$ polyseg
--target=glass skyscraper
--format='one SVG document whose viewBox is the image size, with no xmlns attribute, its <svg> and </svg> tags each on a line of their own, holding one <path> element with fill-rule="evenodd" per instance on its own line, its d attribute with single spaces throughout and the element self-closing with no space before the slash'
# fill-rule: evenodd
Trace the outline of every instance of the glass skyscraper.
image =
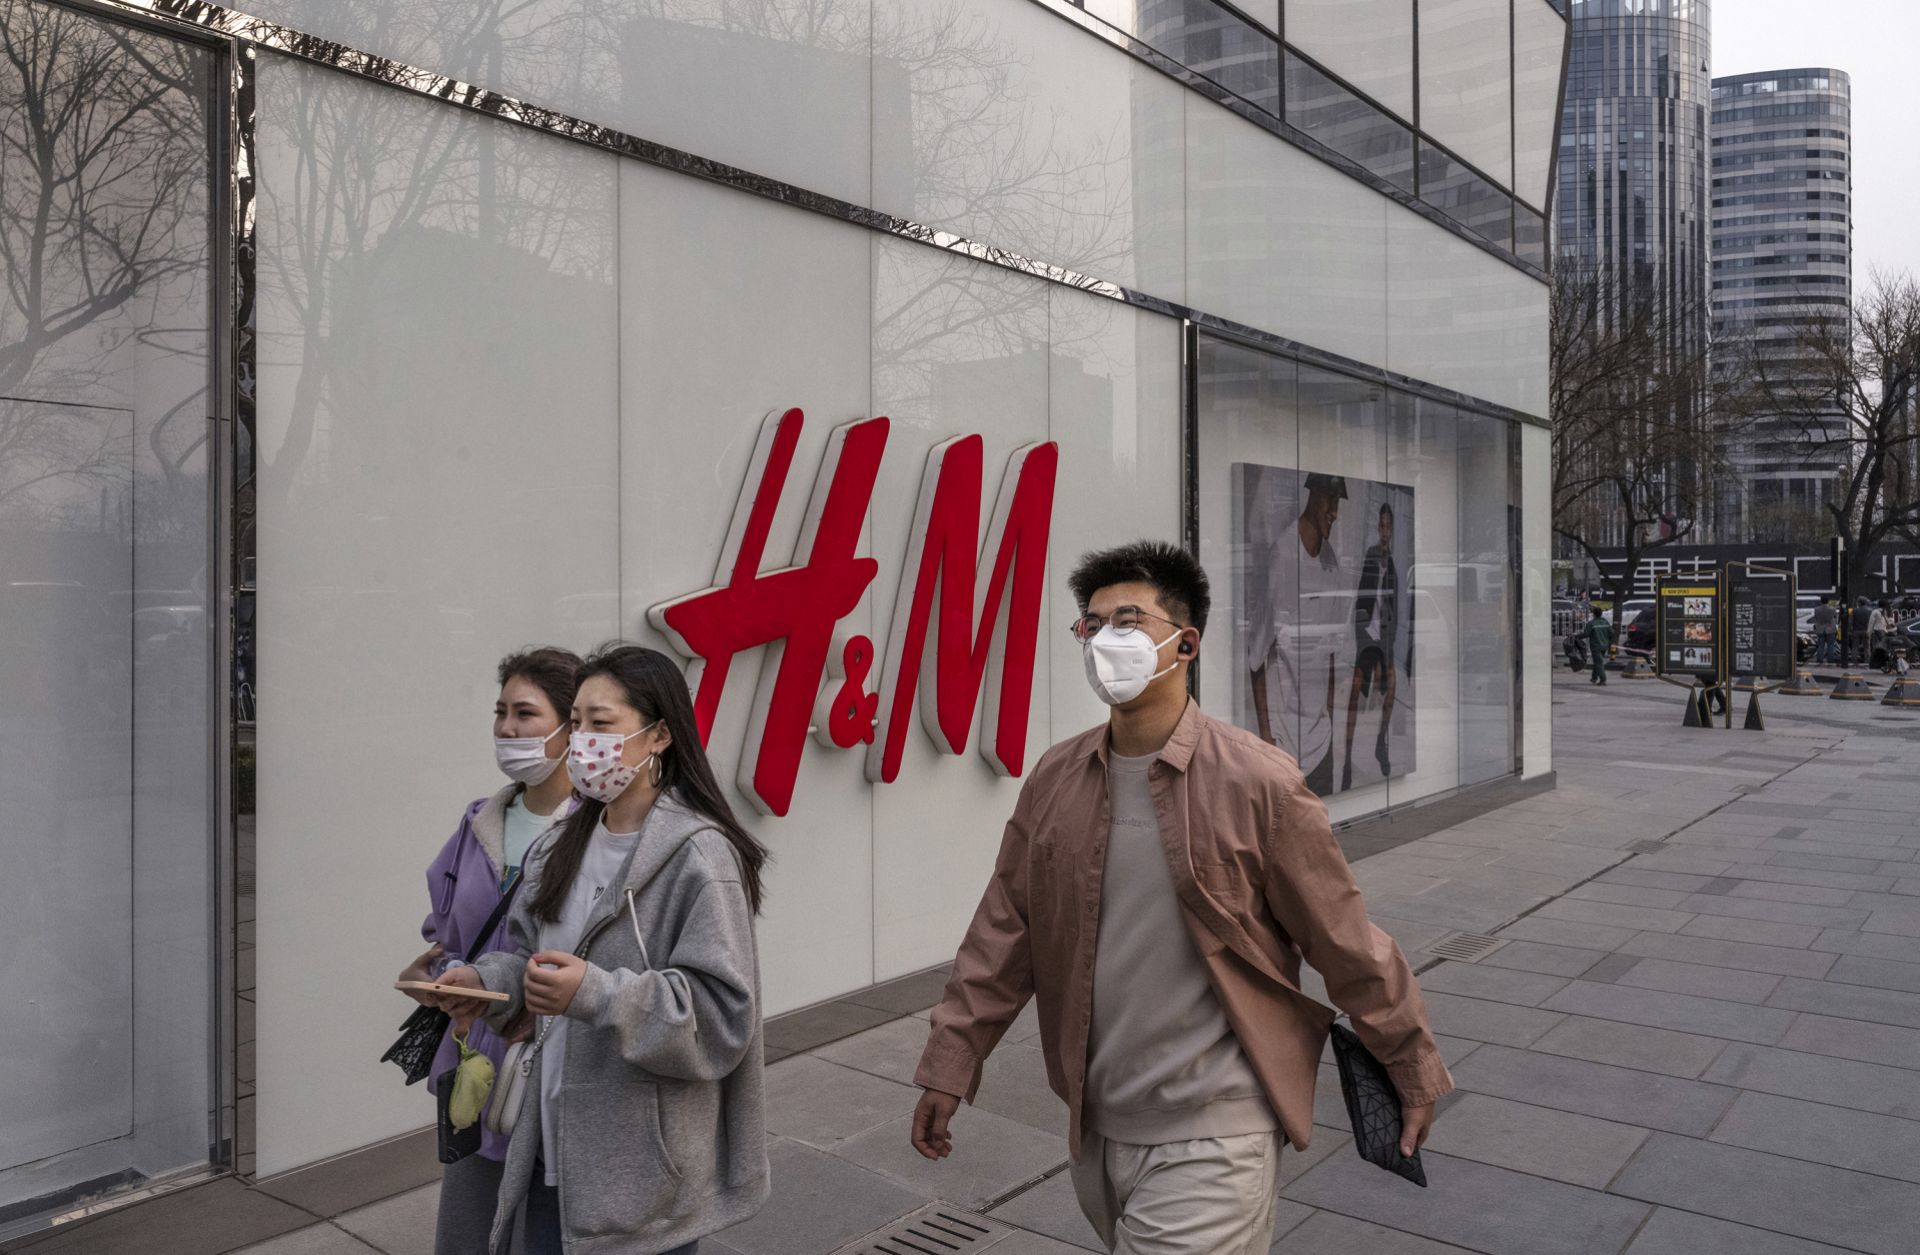
<svg viewBox="0 0 1920 1255">
<path fill-rule="evenodd" d="M 1812 319 L 1846 318 L 1851 298 L 1850 84 L 1846 73 L 1826 67 L 1749 73 L 1714 79 L 1711 136 L 1712 315 L 1716 342 L 1730 346 L 1749 339 L 1768 376 L 1786 383 L 1795 379 L 1796 338 Z M 1825 426 L 1804 416 L 1757 420 L 1733 452 L 1734 469 L 1723 513 L 1745 540 L 1798 540 L 1831 528 L 1823 508 L 1840 473 L 1845 422 L 1837 415 Z"/>
</svg>

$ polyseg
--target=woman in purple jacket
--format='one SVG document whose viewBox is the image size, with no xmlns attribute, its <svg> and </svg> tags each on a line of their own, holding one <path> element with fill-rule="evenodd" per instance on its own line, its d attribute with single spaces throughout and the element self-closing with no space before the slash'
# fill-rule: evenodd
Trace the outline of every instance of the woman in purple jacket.
<svg viewBox="0 0 1920 1255">
<path fill-rule="evenodd" d="M 545 646 L 512 654 L 500 662 L 493 730 L 497 764 L 511 782 L 496 793 L 467 805 L 459 824 L 426 873 L 431 909 L 421 929 L 431 947 L 400 974 L 402 980 L 432 980 L 463 960 L 506 890 L 514 886 L 527 850 L 541 833 L 571 813 L 575 803 L 565 763 L 568 723 L 579 681 L 580 658 L 569 651 Z M 506 1138 L 485 1131 L 480 1151 L 444 1169 L 434 1255 L 471 1255 L 486 1251 L 506 1152 Z M 478 1020 L 471 1027 L 468 1044 L 490 1057 L 498 1071 L 507 1042 L 530 1036 L 530 1022 L 511 1024 L 503 1039 Z M 450 1030 L 435 1060 L 426 1088 L 432 1094 L 436 1078 L 458 1064 L 457 1046 Z M 475 953 L 510 948 L 503 922 Z M 419 1001 L 439 1006 L 435 994 L 414 993 Z"/>
</svg>

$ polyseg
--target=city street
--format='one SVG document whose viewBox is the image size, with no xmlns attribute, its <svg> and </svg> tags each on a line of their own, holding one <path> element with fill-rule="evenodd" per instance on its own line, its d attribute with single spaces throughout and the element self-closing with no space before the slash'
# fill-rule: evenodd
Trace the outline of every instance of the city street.
<svg viewBox="0 0 1920 1255">
<path fill-rule="evenodd" d="M 1906 1254 L 1920 1210 L 1920 743 L 1920 717 L 1869 704 L 1771 696 L 1767 732 L 1683 729 L 1678 691 L 1658 683 L 1615 680 L 1602 691 L 1562 669 L 1554 680 L 1558 788 L 1355 864 L 1373 911 L 1415 960 L 1456 1081 L 1425 1155 L 1431 1188 L 1422 1192 L 1362 1163 L 1351 1151 L 1332 1066 L 1323 1066 L 1318 1134 L 1307 1152 L 1285 1152 L 1276 1248 L 1291 1255 L 1713 1255 Z M 890 1019 L 885 1006 L 931 1001 L 939 978 L 924 976 L 770 1026 L 770 1043 L 875 1024 L 778 1062 L 769 1070 L 775 1197 L 759 1218 L 702 1246 L 719 1255 L 810 1255 L 871 1249 L 866 1238 L 937 1200 L 949 1216 L 986 1215 L 978 1240 L 956 1249 L 1051 1255 L 1096 1248 L 1064 1176 L 1063 1108 L 1047 1089 L 1030 1010 L 993 1057 L 978 1105 L 957 1117 L 955 1156 L 935 1166 L 912 1154 L 905 1133 L 926 1012 Z M 305 1200 L 317 1223 L 244 1249 L 248 1255 L 424 1255 L 431 1249 L 435 1186 L 320 1221 L 324 1204 Z M 188 1224 L 172 1230 L 164 1201 L 135 1211 L 144 1252 L 214 1251 Z M 1427 949 L 1463 932 L 1499 941 L 1473 961 L 1436 960 Z M 36 1255 L 78 1250 L 78 1233 L 30 1245 Z M 266 1181 L 255 1194 L 263 1208 L 300 1196 Z M 85 1249 L 97 1252 L 111 1230 L 95 1225 Z"/>
</svg>

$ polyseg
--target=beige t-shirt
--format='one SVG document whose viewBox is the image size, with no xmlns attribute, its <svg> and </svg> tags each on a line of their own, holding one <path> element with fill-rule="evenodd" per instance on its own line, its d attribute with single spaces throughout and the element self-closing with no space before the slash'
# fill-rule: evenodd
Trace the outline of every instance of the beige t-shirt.
<svg viewBox="0 0 1920 1255">
<path fill-rule="evenodd" d="M 1132 759 L 1110 754 L 1108 776 L 1111 824 L 1105 860 L 1087 1063 L 1084 1121 L 1088 1128 L 1116 1142 L 1144 1145 L 1274 1131 L 1279 1125 L 1225 1016 L 1186 928 L 1162 844 L 1149 781 L 1149 768 L 1158 755 Z"/>
</svg>

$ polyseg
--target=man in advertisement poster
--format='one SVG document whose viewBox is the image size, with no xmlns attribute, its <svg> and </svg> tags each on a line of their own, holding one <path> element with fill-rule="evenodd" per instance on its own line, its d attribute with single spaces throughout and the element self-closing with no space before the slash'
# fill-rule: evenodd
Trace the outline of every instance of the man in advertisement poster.
<svg viewBox="0 0 1920 1255">
<path fill-rule="evenodd" d="M 1348 697 L 1342 790 L 1353 788 L 1353 748 L 1362 700 L 1378 687 L 1382 694 L 1381 716 L 1374 752 L 1383 777 L 1392 775 L 1388 738 L 1396 701 L 1397 679 L 1396 652 L 1399 621 L 1399 577 L 1393 556 L 1394 516 L 1392 506 L 1383 500 L 1377 510 L 1377 543 L 1366 550 L 1353 615 L 1357 650 Z"/>
<path fill-rule="evenodd" d="M 1338 654 L 1349 644 L 1351 591 L 1334 548 L 1333 531 L 1348 490 L 1344 477 L 1310 472 L 1302 482 L 1307 500 L 1299 517 L 1276 538 L 1267 568 L 1268 596 L 1255 606 L 1246 662 L 1251 675 L 1254 714 L 1260 737 L 1293 755 L 1305 775 L 1308 787 L 1321 798 L 1333 792 L 1333 737 Z"/>
<path fill-rule="evenodd" d="M 980 1088 L 985 1060 L 1032 997 L 1051 1086 L 1069 1107 L 1070 1177 L 1081 1207 L 1105 1246 L 1124 1255 L 1266 1255 L 1271 1241 L 1282 1141 L 1304 1148 L 1313 1131 L 1313 1094 L 1331 1014 L 1298 990 L 1300 962 L 1309 962 L 1391 1077 L 1403 1103 L 1402 1154 L 1425 1141 L 1437 1100 L 1452 1089 L 1411 970 L 1394 940 L 1371 923 L 1321 803 L 1291 757 L 1252 733 L 1206 716 L 1190 696 L 1188 671 L 1199 656 L 1209 608 L 1208 580 L 1193 555 L 1170 544 L 1141 542 L 1085 556 L 1069 580 L 1080 614 L 1072 624 L 1090 684 L 1110 709 L 1108 721 L 1051 748 L 1029 774 L 1007 826 L 990 880 L 959 950 L 915 1078 L 923 1090 L 912 1121 L 911 1144 L 929 1160 L 953 1153 L 952 1116 Z"/>
</svg>

